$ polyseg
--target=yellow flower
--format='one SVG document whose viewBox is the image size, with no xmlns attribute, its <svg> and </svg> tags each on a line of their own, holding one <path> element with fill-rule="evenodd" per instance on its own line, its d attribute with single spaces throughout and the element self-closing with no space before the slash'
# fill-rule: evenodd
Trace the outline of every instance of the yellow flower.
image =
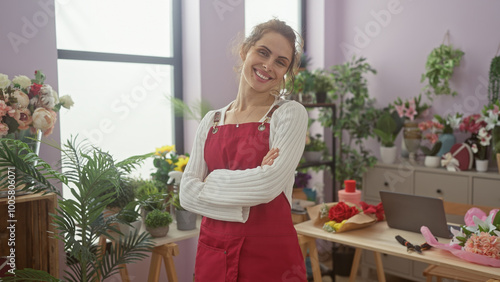
<svg viewBox="0 0 500 282">
<path fill-rule="evenodd" d="M 174 170 L 183 172 L 189 160 L 189 157 L 179 157 L 178 161 L 175 164 L 176 166 Z"/>
<path fill-rule="evenodd" d="M 167 153 L 168 153 L 172 151 L 175 151 L 175 145 L 167 145 L 160 148 L 156 148 L 156 153 L 154 154 L 160 156 Z"/>
<path fill-rule="evenodd" d="M 173 162 L 171 159 L 165 159 L 166 162 L 171 165 Z"/>
</svg>

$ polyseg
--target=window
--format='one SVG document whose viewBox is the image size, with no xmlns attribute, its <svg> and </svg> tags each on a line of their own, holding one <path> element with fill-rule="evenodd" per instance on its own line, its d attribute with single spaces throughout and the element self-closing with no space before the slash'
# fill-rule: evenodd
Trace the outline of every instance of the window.
<svg viewBox="0 0 500 282">
<path fill-rule="evenodd" d="M 173 116 L 167 97 L 182 98 L 181 23 L 181 0 L 146 0 L 142 1 L 122 0 L 88 0 L 86 1 L 56 1 L 56 21 L 58 57 L 59 91 L 61 95 L 70 94 L 75 102 L 75 106 L 69 111 L 61 112 L 61 138 L 62 142 L 78 134 L 81 140 L 85 138 L 95 145 L 110 153 L 119 161 L 131 156 L 151 152 L 158 147 L 175 144 L 179 151 L 183 151 L 183 132 L 181 119 Z M 152 160 L 147 162 L 133 175 L 147 178 L 153 170 Z"/>
</svg>

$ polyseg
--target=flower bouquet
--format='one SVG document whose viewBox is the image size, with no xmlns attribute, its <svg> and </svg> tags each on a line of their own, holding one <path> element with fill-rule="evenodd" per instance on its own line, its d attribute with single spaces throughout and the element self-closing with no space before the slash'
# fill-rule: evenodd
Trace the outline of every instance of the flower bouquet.
<svg viewBox="0 0 500 282">
<path fill-rule="evenodd" d="M 426 226 L 421 226 L 421 232 L 428 244 L 434 247 L 446 250 L 450 252 L 454 255 L 460 258 L 474 263 L 496 267 L 500 267 L 500 214 L 498 209 L 490 210 L 489 215 L 477 208 L 472 208 L 465 214 L 465 225 L 461 226 L 460 230 L 451 229 L 454 236 L 449 244 L 439 243 Z"/>
<path fill-rule="evenodd" d="M 361 209 L 352 204 L 344 202 L 337 202 L 335 203 L 322 204 L 307 208 L 309 216 L 312 219 L 315 226 L 328 232 L 339 233 L 366 227 L 384 219 L 384 215 L 383 208 L 381 203 L 376 206 L 371 205 L 361 202 Z"/>
<path fill-rule="evenodd" d="M 430 107 L 427 103 L 421 103 L 421 94 L 416 97 L 409 100 L 403 101 L 399 97 L 394 103 L 394 107 L 398 114 L 400 118 L 408 119 L 411 121 L 419 117 L 426 116 L 428 111 Z"/>
<path fill-rule="evenodd" d="M 35 72 L 35 79 L 30 79 L 25 76 L 15 76 L 11 82 L 6 74 L 0 74 L 0 138 L 5 137 L 15 139 L 20 139 L 27 135 L 34 135 L 37 131 L 41 131 L 45 137 L 51 134 L 57 118 L 57 113 L 61 107 L 70 108 L 73 104 L 71 97 L 67 95 L 59 97 L 56 91 L 54 91 L 50 85 L 44 83 L 45 75 L 39 70 Z"/>
<path fill-rule="evenodd" d="M 156 169 L 156 172 L 150 174 L 156 180 L 165 185 L 169 184 L 170 175 L 168 174 L 172 171 L 176 171 L 183 172 L 189 160 L 189 154 L 181 155 L 178 154 L 175 149 L 175 145 L 168 145 L 160 148 L 156 148 L 153 163 Z"/>
<path fill-rule="evenodd" d="M 420 148 L 426 156 L 436 156 L 440 149 L 443 143 L 439 139 L 438 134 L 445 128 L 442 124 L 436 121 L 432 120 L 422 122 L 418 124 L 419 128 L 422 132 L 425 132 L 423 139 L 428 140 L 433 147 L 429 148 L 425 146 L 420 146 Z"/>
</svg>

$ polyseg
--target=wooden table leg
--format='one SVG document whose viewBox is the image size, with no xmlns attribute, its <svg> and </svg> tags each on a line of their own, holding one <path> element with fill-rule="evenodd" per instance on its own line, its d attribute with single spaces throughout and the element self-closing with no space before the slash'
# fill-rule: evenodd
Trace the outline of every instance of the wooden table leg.
<svg viewBox="0 0 500 282">
<path fill-rule="evenodd" d="M 148 278 L 148 282 L 155 282 L 159 281 L 161 262 L 162 258 L 164 261 L 164 265 L 166 270 L 167 276 L 169 282 L 178 282 L 176 271 L 173 259 L 173 256 L 177 256 L 179 253 L 178 245 L 175 243 L 169 243 L 164 245 L 158 246 L 154 248 L 150 265 L 150 269 Z"/>
<path fill-rule="evenodd" d="M 320 282 L 323 280 L 322 279 L 319 260 L 318 255 L 315 238 L 302 235 L 298 235 L 299 244 L 303 255 L 305 260 L 307 254 L 307 250 L 309 250 L 309 256 L 311 264 L 311 266 L 313 274 L 313 281 L 316 282 Z"/>
<path fill-rule="evenodd" d="M 157 282 L 159 281 L 161 262 L 162 256 L 158 253 L 153 250 L 153 252 L 150 264 L 150 268 L 148 278 L 148 282 Z"/>
<path fill-rule="evenodd" d="M 377 272 L 378 281 L 380 282 L 384 282 L 386 281 L 384 271 L 384 270 L 380 252 L 374 252 L 376 266 Z"/>
<path fill-rule="evenodd" d="M 353 261 L 351 268 L 351 274 L 350 272 L 349 282 L 355 282 L 357 277 L 357 274 L 359 267 L 362 251 L 362 249 L 358 248 L 356 248 L 355 251 Z"/>
</svg>

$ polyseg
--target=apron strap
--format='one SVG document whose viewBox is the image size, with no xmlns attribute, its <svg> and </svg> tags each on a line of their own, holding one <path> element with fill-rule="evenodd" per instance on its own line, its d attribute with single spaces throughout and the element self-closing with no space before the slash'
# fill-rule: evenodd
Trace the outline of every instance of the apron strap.
<svg viewBox="0 0 500 282">
<path fill-rule="evenodd" d="M 265 130 L 265 123 L 269 122 L 275 110 L 279 108 L 280 105 L 274 105 L 272 109 L 270 110 L 266 116 L 266 117 L 262 123 L 258 126 L 258 130 L 261 131 Z"/>
<path fill-rule="evenodd" d="M 218 127 L 217 126 L 220 121 L 221 113 L 219 110 L 218 112 L 216 112 L 214 116 L 212 132 L 213 134 L 217 133 L 218 129 Z"/>
</svg>

